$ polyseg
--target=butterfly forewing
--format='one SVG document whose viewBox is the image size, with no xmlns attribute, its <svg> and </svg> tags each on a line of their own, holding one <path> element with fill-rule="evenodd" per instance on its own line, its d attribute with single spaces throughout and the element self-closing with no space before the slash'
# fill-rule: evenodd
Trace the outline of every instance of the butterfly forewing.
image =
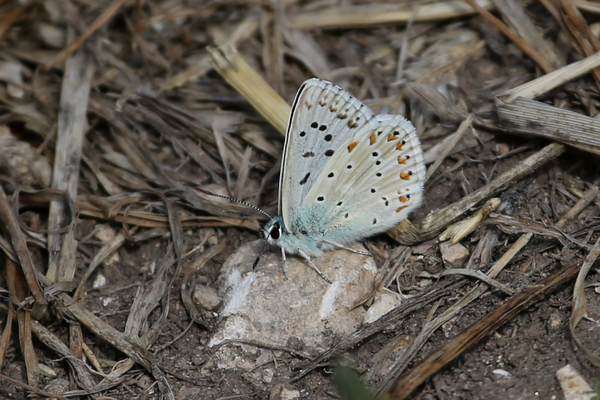
<svg viewBox="0 0 600 400">
<path fill-rule="evenodd" d="M 316 79 L 310 79 L 303 84 L 295 98 L 287 130 L 282 161 L 282 170 L 280 178 L 279 212 L 283 219 L 287 232 L 316 233 L 318 222 L 315 218 L 314 211 L 306 201 L 307 196 L 324 171 L 325 167 L 342 151 L 346 142 L 359 139 L 364 128 L 378 123 L 375 115 L 359 101 L 334 84 Z M 315 198 L 317 209 L 326 210 L 332 205 L 328 202 Z"/>
</svg>

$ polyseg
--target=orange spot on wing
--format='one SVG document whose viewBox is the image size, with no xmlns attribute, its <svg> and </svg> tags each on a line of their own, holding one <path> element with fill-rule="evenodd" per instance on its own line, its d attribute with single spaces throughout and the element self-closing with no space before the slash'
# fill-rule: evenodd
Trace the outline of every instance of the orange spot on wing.
<svg viewBox="0 0 600 400">
<path fill-rule="evenodd" d="M 398 199 L 403 203 L 407 203 L 408 202 L 408 198 L 404 196 L 402 196 Z"/>
<path fill-rule="evenodd" d="M 406 172 L 402 172 L 401 171 L 400 176 L 403 180 L 410 180 L 410 174 Z"/>
<path fill-rule="evenodd" d="M 374 132 L 370 137 L 370 143 L 371 145 L 375 143 L 377 138 L 377 136 Z"/>
<path fill-rule="evenodd" d="M 389 134 L 388 137 L 388 141 L 396 140 L 400 137 L 392 134 Z"/>
<path fill-rule="evenodd" d="M 353 142 L 348 145 L 348 151 L 351 152 L 358 146 L 358 142 Z"/>
<path fill-rule="evenodd" d="M 402 149 L 403 144 L 401 140 L 400 143 L 399 141 L 396 147 L 397 150 L 402 150 Z"/>
<path fill-rule="evenodd" d="M 406 158 L 402 157 L 400 157 L 399 156 L 398 161 L 400 164 L 404 164 L 406 162 Z"/>
<path fill-rule="evenodd" d="M 408 206 L 402 206 L 400 207 L 396 210 L 396 212 L 400 212 Z"/>
</svg>

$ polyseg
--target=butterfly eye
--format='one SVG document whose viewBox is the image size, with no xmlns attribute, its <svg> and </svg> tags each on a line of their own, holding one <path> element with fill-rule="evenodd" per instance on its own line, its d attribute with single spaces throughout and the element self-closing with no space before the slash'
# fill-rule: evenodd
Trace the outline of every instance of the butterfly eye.
<svg viewBox="0 0 600 400">
<path fill-rule="evenodd" d="M 280 238 L 281 234 L 281 228 L 279 223 L 275 223 L 272 227 L 269 233 L 269 235 L 272 239 L 277 240 Z"/>
</svg>

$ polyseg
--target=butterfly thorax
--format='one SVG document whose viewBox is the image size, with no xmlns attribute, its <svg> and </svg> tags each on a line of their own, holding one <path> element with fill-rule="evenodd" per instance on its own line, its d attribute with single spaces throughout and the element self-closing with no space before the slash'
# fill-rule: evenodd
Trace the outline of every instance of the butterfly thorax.
<svg viewBox="0 0 600 400">
<path fill-rule="evenodd" d="M 330 246 L 319 245 L 323 237 L 321 233 L 297 232 L 290 232 L 285 225 L 282 217 L 274 217 L 261 229 L 266 241 L 270 246 L 284 249 L 286 254 L 298 254 L 298 250 L 300 249 L 310 256 L 321 256 L 325 250 L 329 250 Z"/>
</svg>

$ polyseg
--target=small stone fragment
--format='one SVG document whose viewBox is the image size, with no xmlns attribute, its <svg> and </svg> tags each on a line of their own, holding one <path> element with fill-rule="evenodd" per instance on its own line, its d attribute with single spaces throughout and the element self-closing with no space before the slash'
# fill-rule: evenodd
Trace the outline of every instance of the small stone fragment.
<svg viewBox="0 0 600 400">
<path fill-rule="evenodd" d="M 293 400 L 300 399 L 301 395 L 298 390 L 293 390 L 287 389 L 283 383 L 279 383 L 274 385 L 270 393 L 269 400 Z"/>
<path fill-rule="evenodd" d="M 556 330 L 562 327 L 562 318 L 560 314 L 561 313 L 555 312 L 550 315 L 549 324 L 549 329 L 552 330 Z"/>
<path fill-rule="evenodd" d="M 212 287 L 200 284 L 197 284 L 194 291 L 193 300 L 196 306 L 199 308 L 211 311 L 215 310 L 221 303 L 221 299 L 220 299 L 216 289 L 212 288 Z"/>
<path fill-rule="evenodd" d="M 443 242 L 439 244 L 443 262 L 446 268 L 462 268 L 469 255 L 469 251 L 464 246 L 459 243 L 453 245 L 448 242 Z"/>
<path fill-rule="evenodd" d="M 493 374 L 500 378 L 509 379 L 513 377 L 513 375 L 509 372 L 503 369 L 495 369 L 491 372 L 493 372 Z"/>
<path fill-rule="evenodd" d="M 99 240 L 103 242 L 107 242 L 113 239 L 116 235 L 116 233 L 114 229 L 108 224 L 102 224 L 94 234 L 95 237 Z"/>
<path fill-rule="evenodd" d="M 392 292 L 388 290 L 380 290 L 375 297 L 373 304 L 369 308 L 366 313 L 364 318 L 363 323 L 366 324 L 374 322 L 400 304 L 401 300 L 397 294 Z"/>
<path fill-rule="evenodd" d="M 596 397 L 596 394 L 591 387 L 581 375 L 578 371 L 574 369 L 571 365 L 567 364 L 556 372 L 556 376 L 563 391 L 564 399 L 567 400 L 591 400 Z"/>
</svg>

